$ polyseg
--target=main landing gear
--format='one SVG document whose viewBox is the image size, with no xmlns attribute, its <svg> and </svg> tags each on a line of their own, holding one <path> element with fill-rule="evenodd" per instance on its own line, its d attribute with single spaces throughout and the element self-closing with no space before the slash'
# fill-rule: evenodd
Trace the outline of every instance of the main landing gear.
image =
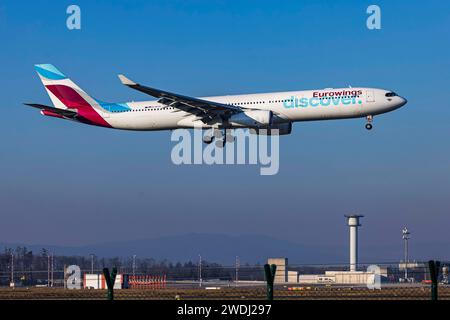
<svg viewBox="0 0 450 320">
<path fill-rule="evenodd" d="M 372 124 L 373 118 L 374 117 L 370 115 L 366 117 L 367 121 L 366 126 L 365 124 L 365 128 L 368 130 L 371 130 L 373 128 Z"/>
<path fill-rule="evenodd" d="M 222 148 L 225 146 L 226 142 L 230 143 L 234 141 L 235 137 L 231 134 L 230 130 L 223 129 L 221 130 L 216 129 L 212 130 L 212 136 L 210 133 L 206 134 L 203 138 L 203 142 L 206 144 L 211 144 L 215 139 L 215 143 L 217 147 Z"/>
<path fill-rule="evenodd" d="M 214 136 L 205 135 L 203 138 L 203 142 L 206 144 L 211 144 L 213 142 L 214 138 Z"/>
</svg>

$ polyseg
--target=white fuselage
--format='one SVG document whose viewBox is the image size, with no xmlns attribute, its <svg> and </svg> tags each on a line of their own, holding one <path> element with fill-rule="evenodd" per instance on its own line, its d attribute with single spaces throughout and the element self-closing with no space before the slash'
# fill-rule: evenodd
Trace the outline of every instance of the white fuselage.
<svg viewBox="0 0 450 320">
<path fill-rule="evenodd" d="M 346 88 L 334 89 L 298 91 L 253 94 L 201 97 L 200 99 L 238 106 L 243 109 L 270 110 L 274 113 L 273 123 L 287 123 L 301 121 L 306 121 L 353 118 L 372 116 L 388 112 L 396 109 L 406 104 L 406 99 L 399 96 L 385 96 L 391 91 L 372 88 Z M 220 127 L 221 123 L 213 124 L 205 124 L 196 116 L 181 110 L 161 104 L 156 101 L 144 101 L 140 102 L 130 102 L 126 104 L 131 110 L 106 112 L 101 115 L 114 128 L 132 130 L 161 130 L 181 128 L 201 128 Z M 230 122 L 230 128 L 244 127 L 242 124 Z"/>
</svg>

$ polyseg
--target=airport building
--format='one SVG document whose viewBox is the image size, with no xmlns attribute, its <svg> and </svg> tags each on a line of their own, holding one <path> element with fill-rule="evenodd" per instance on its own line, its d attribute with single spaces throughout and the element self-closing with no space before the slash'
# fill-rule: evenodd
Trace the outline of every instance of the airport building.
<svg viewBox="0 0 450 320">
<path fill-rule="evenodd" d="M 364 216 L 360 215 L 347 215 L 347 223 L 350 232 L 349 269 L 348 271 L 341 270 L 335 271 L 332 270 L 326 271 L 322 274 L 301 274 L 297 271 L 288 271 L 288 258 L 268 258 L 268 264 L 275 264 L 277 267 L 274 282 L 276 284 L 286 283 L 311 284 L 323 284 L 360 285 L 375 284 L 377 280 L 376 277 L 379 276 L 381 281 L 387 280 L 388 274 L 388 268 L 374 268 L 373 271 L 358 271 L 358 229 L 361 225 L 359 220 Z"/>
</svg>

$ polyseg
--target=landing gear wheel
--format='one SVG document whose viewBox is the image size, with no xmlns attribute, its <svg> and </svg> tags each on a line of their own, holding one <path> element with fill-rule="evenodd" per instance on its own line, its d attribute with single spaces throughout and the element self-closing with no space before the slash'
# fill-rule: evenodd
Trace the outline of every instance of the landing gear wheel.
<svg viewBox="0 0 450 320">
<path fill-rule="evenodd" d="M 371 130 L 373 128 L 372 124 L 368 123 L 365 125 L 365 127 L 367 130 Z"/>
<path fill-rule="evenodd" d="M 216 128 L 213 132 L 213 136 L 218 139 L 222 138 L 223 136 L 222 132 L 220 131 L 222 130 L 217 130 Z"/>
<path fill-rule="evenodd" d="M 226 142 L 230 143 L 234 142 L 235 138 L 232 134 L 227 134 L 225 139 L 226 141 Z"/>
<path fill-rule="evenodd" d="M 216 145 L 216 147 L 220 148 L 224 148 L 226 141 L 223 139 L 217 139 L 215 143 Z"/>
<path fill-rule="evenodd" d="M 214 136 L 204 136 L 203 138 L 203 142 L 206 144 L 211 144 L 214 140 Z"/>
</svg>

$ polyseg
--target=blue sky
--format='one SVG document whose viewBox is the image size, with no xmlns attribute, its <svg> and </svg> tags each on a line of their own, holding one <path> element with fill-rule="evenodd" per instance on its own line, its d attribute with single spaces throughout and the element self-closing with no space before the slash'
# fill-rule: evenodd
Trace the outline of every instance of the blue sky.
<svg viewBox="0 0 450 320">
<path fill-rule="evenodd" d="M 375 1 L 382 9 L 382 30 L 371 31 L 366 28 L 366 8 L 373 2 L 361 1 L 115 1 L 76 1 L 81 8 L 82 30 L 70 31 L 66 27 L 68 1 L 1 1 L 0 6 L 0 59 L 3 63 L 0 81 L 2 103 L 0 165 L 1 241 L 76 245 L 115 240 L 126 240 L 198 232 L 238 234 L 263 234 L 304 244 L 347 244 L 347 232 L 343 215 L 354 212 L 365 214 L 361 236 L 364 245 L 382 244 L 401 253 L 401 229 L 406 223 L 412 231 L 413 243 L 448 243 L 450 177 L 450 110 L 448 102 L 450 45 L 448 39 L 450 23 L 450 2 L 436 1 Z M 121 72 L 148 85 L 193 96 L 213 95 L 353 86 L 379 87 L 394 90 L 410 101 L 403 109 L 374 118 L 374 130 L 366 132 L 363 119 L 302 123 L 296 123 L 292 135 L 282 137 L 280 149 L 280 173 L 275 176 L 260 176 L 257 166 L 174 166 L 170 160 L 170 132 L 126 132 L 86 126 L 41 116 L 37 111 L 21 106 L 22 102 L 49 103 L 48 98 L 33 69 L 35 63 L 52 63 L 93 96 L 106 101 L 146 100 L 147 96 L 123 87 L 115 76 Z"/>
</svg>

